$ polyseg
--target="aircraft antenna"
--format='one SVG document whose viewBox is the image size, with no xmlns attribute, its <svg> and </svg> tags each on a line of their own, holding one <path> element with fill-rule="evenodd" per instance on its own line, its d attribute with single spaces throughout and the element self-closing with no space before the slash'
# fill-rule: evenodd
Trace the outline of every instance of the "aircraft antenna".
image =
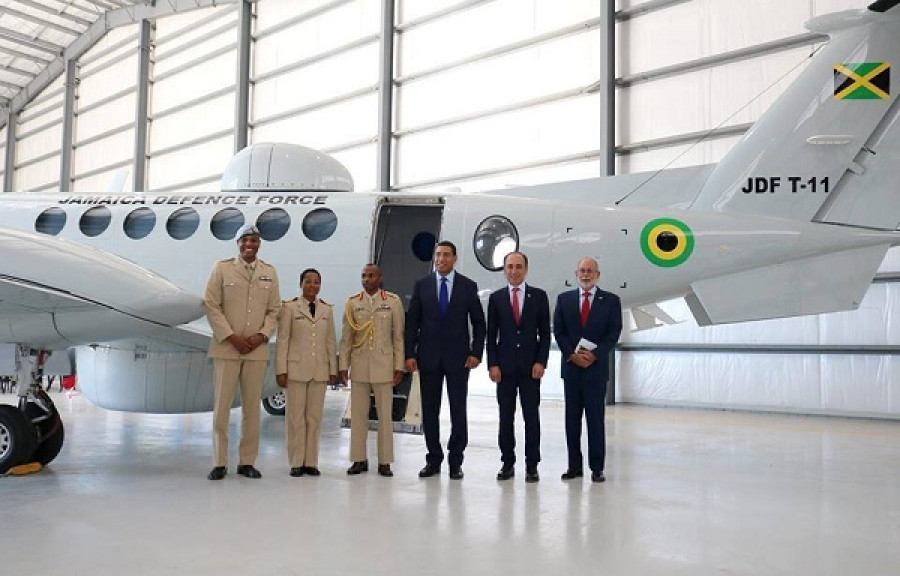
<svg viewBox="0 0 900 576">
<path fill-rule="evenodd" d="M 699 144 L 711 136 L 726 123 L 740 113 L 774 86 L 788 76 L 792 74 L 802 65 L 811 59 L 826 43 L 822 43 L 811 51 L 810 54 L 781 76 L 764 88 L 755 96 L 746 102 L 746 103 L 701 136 L 682 152 L 676 156 L 664 166 L 651 174 L 648 178 L 639 184 L 625 195 L 614 203 L 617 206 L 627 199 L 651 181 Z M 694 201 L 692 199 L 691 207 Z"/>
</svg>

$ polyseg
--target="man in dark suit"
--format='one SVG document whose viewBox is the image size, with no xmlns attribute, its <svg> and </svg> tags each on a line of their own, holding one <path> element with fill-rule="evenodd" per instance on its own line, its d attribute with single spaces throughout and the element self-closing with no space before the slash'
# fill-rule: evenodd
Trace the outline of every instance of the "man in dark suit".
<svg viewBox="0 0 900 576">
<path fill-rule="evenodd" d="M 475 282 L 453 270 L 457 257 L 455 245 L 447 240 L 437 243 L 434 253 L 435 272 L 417 281 L 414 287 L 406 317 L 405 332 L 406 369 L 410 372 L 420 371 L 423 428 L 427 447 L 426 464 L 419 474 L 423 479 L 438 474 L 444 457 L 440 442 L 439 419 L 443 382 L 446 377 L 451 419 L 451 433 L 448 444 L 450 479 L 463 479 L 463 453 L 467 443 L 467 421 L 466 406 L 469 370 L 478 366 L 483 352 L 485 333 L 485 319 Z M 470 323 L 472 331 L 471 340 L 469 334 Z"/>
<path fill-rule="evenodd" d="M 507 480 L 514 476 L 515 452 L 514 420 L 517 394 L 521 394 L 520 398 L 525 429 L 526 482 L 539 482 L 537 467 L 540 460 L 540 421 L 539 417 L 540 383 L 548 361 L 550 342 L 550 317 L 548 297 L 545 291 L 524 283 L 528 268 L 527 256 L 519 252 L 513 252 L 504 257 L 504 271 L 509 285 L 492 293 L 488 303 L 487 332 L 487 354 L 490 379 L 497 384 L 497 397 L 499 409 L 499 426 L 498 441 L 503 465 L 497 475 L 498 480 Z"/>
<path fill-rule="evenodd" d="M 617 295 L 599 289 L 596 285 L 600 275 L 597 262 L 591 258 L 584 258 L 579 263 L 575 274 L 580 288 L 562 293 L 558 297 L 554 314 L 553 332 L 561 352 L 565 402 L 565 420 L 568 455 L 568 469 L 562 475 L 563 481 L 583 476 L 583 458 L 581 448 L 581 423 L 583 414 L 587 422 L 588 444 L 588 460 L 594 482 L 604 482 L 605 446 L 605 400 L 609 370 L 609 355 L 619 338 L 622 327 L 621 303 Z"/>
</svg>

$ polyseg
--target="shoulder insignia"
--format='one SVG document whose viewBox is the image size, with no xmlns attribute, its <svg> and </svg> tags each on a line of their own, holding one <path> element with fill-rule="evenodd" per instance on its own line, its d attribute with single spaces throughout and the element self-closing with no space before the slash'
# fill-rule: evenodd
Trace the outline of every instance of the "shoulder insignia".
<svg viewBox="0 0 900 576">
<path fill-rule="evenodd" d="M 323 300 L 320 299 L 317 301 L 327 306 L 332 307 L 333 307 L 333 305 Z"/>
</svg>

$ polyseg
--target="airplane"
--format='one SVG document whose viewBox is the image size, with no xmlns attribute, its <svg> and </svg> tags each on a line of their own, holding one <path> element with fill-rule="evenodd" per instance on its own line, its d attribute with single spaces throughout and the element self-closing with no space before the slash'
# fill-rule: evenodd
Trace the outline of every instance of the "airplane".
<svg viewBox="0 0 900 576">
<path fill-rule="evenodd" d="M 577 259 L 587 255 L 599 261 L 602 287 L 618 294 L 640 330 L 670 320 L 655 303 L 683 296 L 700 326 L 857 309 L 889 247 L 900 245 L 900 196 L 894 187 L 900 178 L 900 126 L 896 82 L 891 87 L 892 63 L 900 62 L 900 0 L 878 0 L 867 8 L 816 17 L 806 27 L 831 36 L 777 100 L 718 164 L 467 194 L 355 193 L 350 173 L 329 155 L 293 144 L 256 144 L 237 153 L 224 172 L 219 193 L 4 194 L 0 200 L 0 228 L 8 256 L 0 264 L 0 277 L 8 287 L 0 291 L 0 342 L 14 343 L 21 381 L 38 370 L 46 352 L 76 345 L 80 389 L 91 402 L 113 410 L 161 413 L 208 411 L 212 408 L 211 363 L 205 356 L 211 330 L 195 309 L 215 260 L 235 256 L 234 232 L 246 222 L 256 222 L 263 239 L 260 256 L 279 270 L 283 299 L 293 298 L 299 271 L 317 267 L 323 275 L 322 297 L 338 304 L 359 287 L 359 269 L 369 261 L 382 266 L 386 288 L 407 299 L 415 279 L 430 272 L 432 251 L 437 239 L 453 240 L 459 249 L 457 269 L 477 281 L 483 298 L 505 283 L 501 262 L 509 251 L 522 250 L 530 256 L 529 280 L 554 295 L 570 288 Z M 52 403 L 33 386 L 20 386 L 19 409 L 0 411 L 0 473 L 27 457 L 34 433 L 33 414 L 53 415 Z M 271 363 L 263 396 L 267 409 L 278 410 Z M 67 316 L 66 297 L 72 296 L 87 308 Z M 103 270 L 104 258 L 132 274 Z"/>
</svg>

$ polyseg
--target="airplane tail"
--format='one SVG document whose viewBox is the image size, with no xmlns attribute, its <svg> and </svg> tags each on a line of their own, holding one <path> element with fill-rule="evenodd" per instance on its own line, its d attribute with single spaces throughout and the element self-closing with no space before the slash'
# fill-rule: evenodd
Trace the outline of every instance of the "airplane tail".
<svg viewBox="0 0 900 576">
<path fill-rule="evenodd" d="M 900 66 L 900 0 L 878 0 L 866 10 L 852 10 L 815 18 L 806 24 L 808 29 L 829 34 L 832 39 L 817 52 L 796 80 L 713 170 L 692 205 L 691 210 L 751 214 L 893 231 L 900 225 L 900 108 L 897 97 L 900 81 L 890 82 L 896 67 Z"/>
</svg>

